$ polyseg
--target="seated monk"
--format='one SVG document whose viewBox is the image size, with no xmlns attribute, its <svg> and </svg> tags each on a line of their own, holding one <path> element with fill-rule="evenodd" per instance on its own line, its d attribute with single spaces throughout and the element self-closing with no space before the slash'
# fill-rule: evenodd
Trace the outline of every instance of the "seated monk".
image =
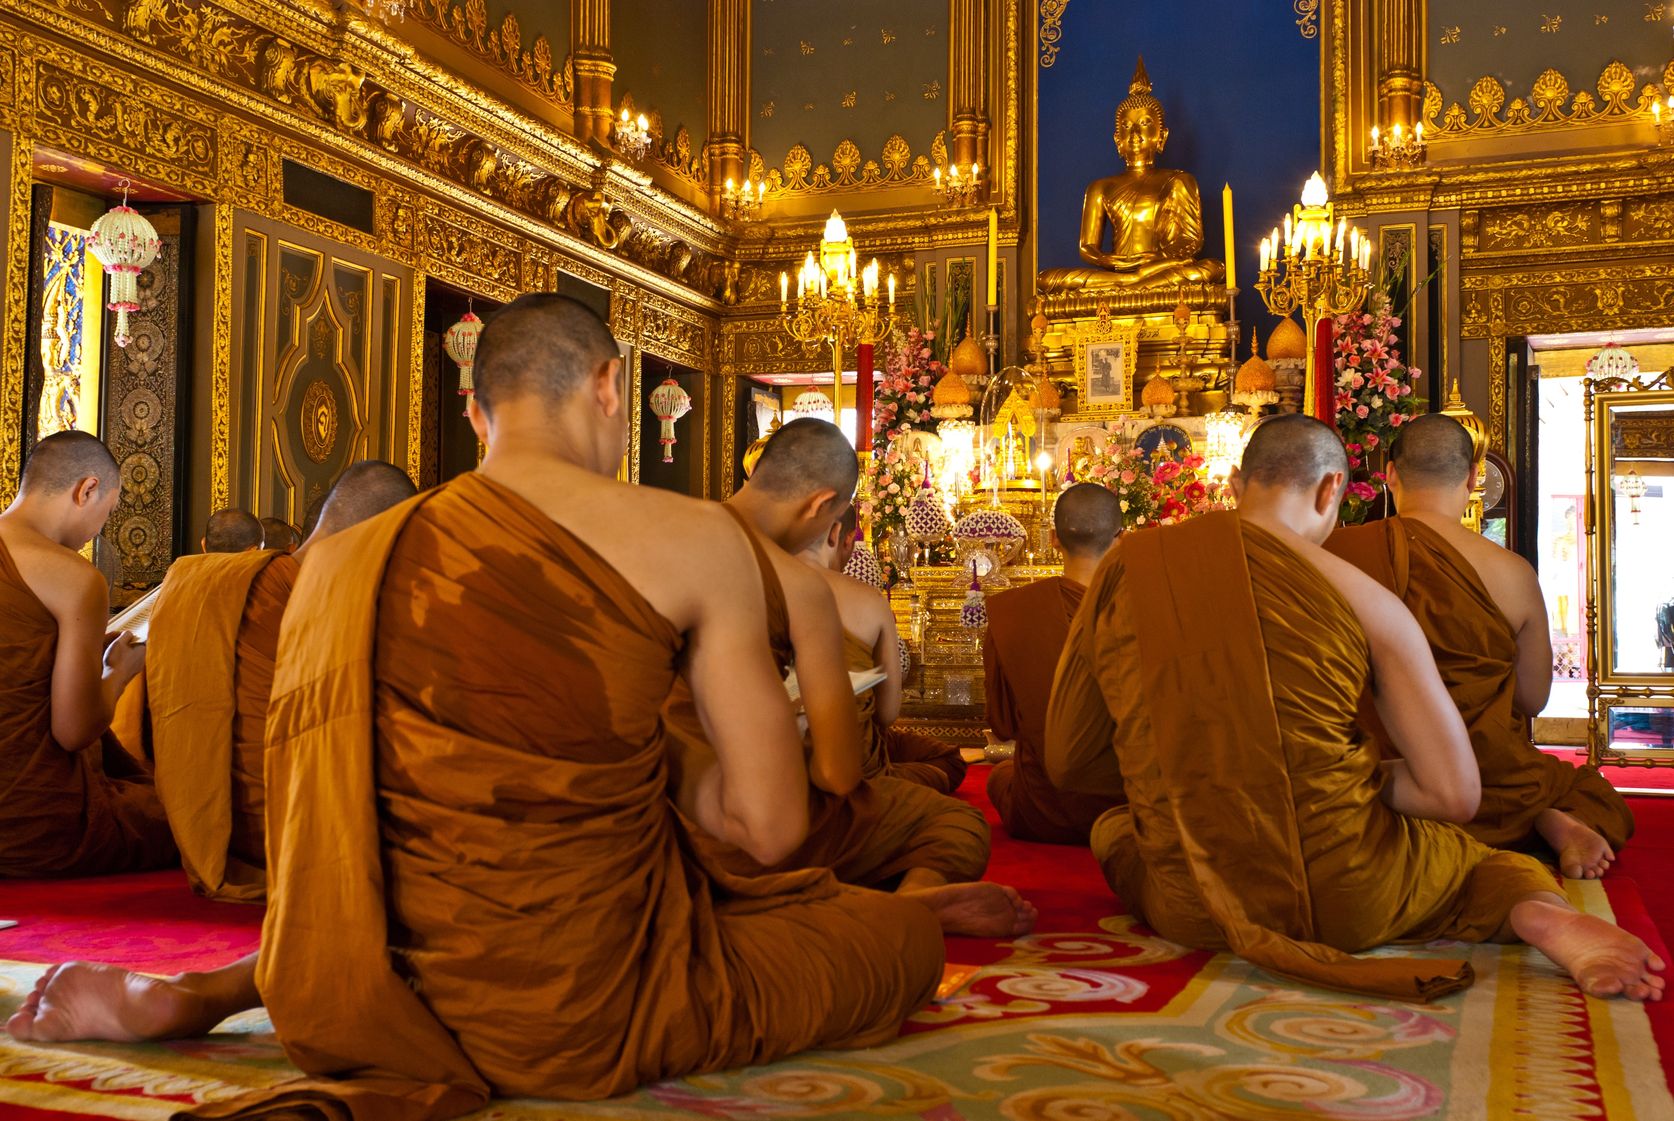
<svg viewBox="0 0 1674 1121">
<path fill-rule="evenodd" d="M 205 532 L 200 541 L 200 550 L 205 553 L 238 553 L 262 548 L 264 534 L 261 521 L 246 511 L 234 508 L 227 508 L 212 513 L 206 524 Z"/>
<path fill-rule="evenodd" d="M 1110 884 L 1136 915 L 1169 940 L 1208 950 L 1229 949 L 1281 977 L 1386 998 L 1426 1001 L 1472 982 L 1468 962 L 1349 955 L 1393 942 L 1523 940 L 1545 953 L 1592 995 L 1661 999 L 1663 963 L 1638 938 L 1568 905 L 1551 873 L 1531 856 L 1488 848 L 1451 824 L 1475 817 L 1481 786 L 1465 727 L 1435 668 L 1422 632 L 1399 600 L 1351 565 L 1319 547 L 1334 527 L 1347 473 L 1347 453 L 1331 428 L 1298 413 L 1269 418 L 1255 430 L 1232 483 L 1240 508 L 1124 536 L 1100 568 L 1072 625 L 1047 719 L 1047 772 L 1062 788 L 1104 790 L 1121 783 L 1130 802 L 1101 816 L 1090 838 Z M 1398 759 L 1382 764 L 1356 723 L 1358 700 L 1369 685 Z"/>
<path fill-rule="evenodd" d="M 806 841 L 779 862 L 763 862 L 697 832 L 693 840 L 705 860 L 737 876 L 812 867 L 830 868 L 841 882 L 870 887 L 892 887 L 935 910 L 947 933 L 1008 938 L 1030 928 L 1035 912 L 1012 889 L 977 881 L 987 866 L 990 839 L 987 824 L 975 806 L 889 775 L 863 779 L 860 722 L 844 658 L 842 626 L 827 581 L 794 555 L 826 537 L 849 501 L 858 478 L 858 460 L 837 426 L 814 418 L 799 418 L 778 429 L 767 443 L 751 477 L 725 508 L 749 531 L 767 602 L 767 640 L 781 674 L 794 664 L 808 727 L 810 786 L 805 796 L 810 824 Z M 696 711 L 683 689 L 677 687 L 665 716 L 677 744 L 675 793 L 682 808 L 715 762 Z"/>
<path fill-rule="evenodd" d="M 1044 753 L 1046 717 L 1056 671 L 1072 621 L 1094 573 L 1122 530 L 1122 514 L 1117 497 L 1102 485 L 1083 483 L 1068 488 L 1057 497 L 1053 513 L 1053 542 L 1064 558 L 1064 574 L 990 596 L 987 601 L 988 623 L 983 647 L 987 720 L 995 740 L 1015 742 L 1015 756 L 994 766 L 987 784 L 988 795 L 1010 836 L 1023 840 L 1083 846 L 1097 817 L 1122 801 L 1120 796 L 1085 795 L 1056 790 L 1046 772 Z"/>
<path fill-rule="evenodd" d="M 1531 739 L 1531 720 L 1546 704 L 1552 683 L 1550 627 L 1537 575 L 1527 561 L 1461 525 L 1474 482 L 1473 444 L 1469 433 L 1454 418 L 1439 413 L 1420 416 L 1400 430 L 1391 448 L 1389 481 L 1400 516 L 1335 532 L 1325 546 L 1401 597 L 1423 629 L 1443 681 L 1465 723 L 1481 773 L 1482 805 L 1464 829 L 1479 841 L 1495 847 L 1520 847 L 1537 835 L 1552 847 L 1564 875 L 1575 879 L 1601 876 L 1633 832 L 1633 817 L 1625 801 L 1593 766 L 1578 767 L 1539 750 Z M 1374 712 L 1363 712 L 1368 731 L 1377 741 L 1385 738 Z"/>
<path fill-rule="evenodd" d="M 406 474 L 389 464 L 369 459 L 349 466 L 329 492 L 323 515 L 308 542 L 293 555 L 275 549 L 182 557 L 170 567 L 151 619 L 146 679 L 156 785 L 190 882 L 201 895 L 226 901 L 262 901 L 266 894 L 264 736 L 281 623 L 304 556 L 316 542 L 412 497 L 417 492 Z"/>
<path fill-rule="evenodd" d="M 684 675 L 716 761 L 688 806 L 701 826 L 766 865 L 785 859 L 805 835 L 807 771 L 791 705 L 765 642 L 765 601 L 750 543 L 718 506 L 615 481 L 631 417 L 617 344 L 596 314 L 572 298 L 532 293 L 491 316 L 479 339 L 471 422 L 488 449 L 480 469 L 311 548 L 288 611 L 269 715 L 270 901 L 259 959 L 218 972 L 246 987 L 136 981 L 120 971 L 66 966 L 30 996 L 9 1027 L 18 1038 L 59 1038 L 135 1023 L 154 1033 L 201 1025 L 254 996 L 252 972 L 289 1058 L 314 1078 L 194 1110 L 206 1117 L 262 1108 L 401 1121 L 437 1121 L 481 1108 L 491 1096 L 593 1099 L 623 1094 L 646 1082 L 772 1061 L 809 1048 L 872 1046 L 894 1037 L 903 1019 L 932 996 L 943 969 L 943 938 L 932 912 L 914 899 L 844 887 L 821 869 L 737 879 L 694 863 L 668 792 L 670 745 L 660 714 L 676 677 Z M 171 1001 L 197 1018 L 161 1024 L 157 1009 Z"/>
<path fill-rule="evenodd" d="M 47 436 L 34 447 L 24 467 L 19 494 L 0 517 L 0 714 L 0 878 L 86 875 L 165 867 L 176 858 L 162 809 L 149 777 L 107 732 L 117 697 L 144 665 L 145 647 L 126 631 L 105 645 L 110 591 L 98 570 L 77 552 L 99 533 L 120 498 L 119 467 L 103 444 L 89 434 L 71 431 Z"/>
<path fill-rule="evenodd" d="M 299 550 L 302 540 L 293 526 L 279 518 L 264 517 L 259 519 L 263 531 L 262 548 L 266 550 L 278 550 L 287 554 L 294 554 Z"/>
<path fill-rule="evenodd" d="M 834 596 L 844 633 L 845 658 L 850 672 L 864 672 L 877 667 L 888 675 L 882 684 L 855 699 L 859 713 L 863 777 L 870 779 L 886 775 L 923 785 L 949 795 L 961 784 L 968 768 L 956 745 L 897 726 L 903 692 L 900 643 L 893 611 L 877 589 L 843 574 L 858 537 L 857 513 L 852 502 L 827 536 L 799 554 L 825 578 Z"/>
</svg>

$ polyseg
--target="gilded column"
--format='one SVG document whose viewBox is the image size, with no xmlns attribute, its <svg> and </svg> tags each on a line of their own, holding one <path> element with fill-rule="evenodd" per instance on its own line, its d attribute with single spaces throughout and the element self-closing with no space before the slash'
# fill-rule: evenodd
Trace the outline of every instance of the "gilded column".
<svg viewBox="0 0 1674 1121">
<path fill-rule="evenodd" d="M 1375 36 L 1377 87 L 1377 124 L 1386 130 L 1396 125 L 1409 130 L 1421 120 L 1424 86 L 1426 6 L 1423 0 L 1373 0 L 1373 27 Z"/>
<path fill-rule="evenodd" d="M 584 142 L 594 140 L 607 147 L 610 143 L 613 118 L 613 80 L 615 69 L 609 46 L 609 0 L 573 0 L 571 11 L 571 53 L 574 76 L 575 127 L 577 138 Z"/>
<path fill-rule="evenodd" d="M 730 178 L 741 183 L 747 174 L 746 153 L 748 144 L 750 27 L 749 0 L 709 0 L 708 52 L 709 56 L 707 165 L 712 206 L 719 208 L 724 183 Z"/>
<path fill-rule="evenodd" d="M 988 117 L 986 9 L 985 0 L 953 0 L 951 7 L 949 102 L 952 114 L 952 142 L 950 157 L 954 164 L 964 166 L 975 162 L 988 166 L 987 144 L 989 125 Z"/>
</svg>

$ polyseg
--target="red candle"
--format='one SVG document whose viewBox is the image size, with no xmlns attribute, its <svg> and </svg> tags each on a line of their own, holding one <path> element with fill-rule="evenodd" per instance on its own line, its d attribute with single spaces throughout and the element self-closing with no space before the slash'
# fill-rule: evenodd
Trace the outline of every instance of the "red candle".
<svg viewBox="0 0 1674 1121">
<path fill-rule="evenodd" d="M 1337 412 L 1333 348 L 1334 336 L 1334 322 L 1329 316 L 1320 320 L 1315 344 L 1316 400 L 1307 404 L 1313 415 L 1335 429 Z"/>
<path fill-rule="evenodd" d="M 862 452 L 871 451 L 873 444 L 873 361 L 874 349 L 872 344 L 859 344 L 856 349 L 857 368 L 856 401 L 856 419 L 855 448 Z"/>
</svg>

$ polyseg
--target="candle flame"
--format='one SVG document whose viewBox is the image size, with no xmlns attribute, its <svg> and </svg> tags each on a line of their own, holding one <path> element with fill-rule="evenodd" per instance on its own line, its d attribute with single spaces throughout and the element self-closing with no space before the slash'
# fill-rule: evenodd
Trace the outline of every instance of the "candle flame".
<svg viewBox="0 0 1674 1121">
<path fill-rule="evenodd" d="M 1329 194 L 1325 183 L 1320 173 L 1316 170 L 1304 186 L 1301 198 L 1302 206 L 1310 208 L 1321 208 L 1329 204 Z"/>
</svg>

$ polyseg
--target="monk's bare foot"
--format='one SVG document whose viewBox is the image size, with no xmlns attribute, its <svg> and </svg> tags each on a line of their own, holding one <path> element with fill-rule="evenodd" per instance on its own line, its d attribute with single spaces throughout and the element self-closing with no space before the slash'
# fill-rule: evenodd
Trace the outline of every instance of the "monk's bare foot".
<svg viewBox="0 0 1674 1121">
<path fill-rule="evenodd" d="M 1661 1001 L 1666 981 L 1660 974 L 1666 965 L 1638 938 L 1596 916 L 1581 914 L 1554 895 L 1551 903 L 1538 898 L 1517 903 L 1511 911 L 1511 925 L 1521 939 L 1543 952 L 1570 975 L 1584 992 L 1595 997 L 1622 996 L 1635 1001 Z"/>
<path fill-rule="evenodd" d="M 1559 857 L 1559 866 L 1564 876 L 1573 879 L 1596 879 L 1605 874 L 1614 859 L 1614 853 L 1602 836 L 1573 816 L 1561 810 L 1549 808 L 1538 816 L 1535 824 L 1537 830 Z"/>
<path fill-rule="evenodd" d="M 989 938 L 1018 937 L 1033 929 L 1038 914 L 1035 908 L 1010 887 L 988 882 L 973 882 L 903 890 L 899 894 L 923 903 L 935 914 L 945 934 Z"/>
<path fill-rule="evenodd" d="M 76 1040 L 103 1040 L 126 1042 L 190 1037 L 206 1034 L 229 1014 L 212 996 L 196 989 L 188 978 L 162 979 L 150 977 L 105 965 L 74 962 L 51 967 L 37 982 L 33 991 L 5 1026 L 14 1039 L 37 1042 L 58 1042 Z"/>
</svg>

